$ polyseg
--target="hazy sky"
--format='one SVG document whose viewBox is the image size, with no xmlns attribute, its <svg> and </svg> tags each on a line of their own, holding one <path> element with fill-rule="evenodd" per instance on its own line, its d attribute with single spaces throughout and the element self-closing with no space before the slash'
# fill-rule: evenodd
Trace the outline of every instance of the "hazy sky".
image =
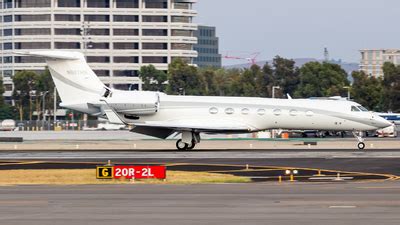
<svg viewBox="0 0 400 225">
<path fill-rule="evenodd" d="M 358 62 L 360 55 L 358 50 L 364 48 L 400 48 L 400 0 L 394 0 L 198 0 L 194 7 L 198 12 L 198 17 L 194 20 L 200 24 L 216 26 L 218 35 L 220 39 L 220 52 L 225 55 L 227 51 L 240 52 L 262 52 L 259 59 L 270 59 L 277 55 L 289 58 L 309 57 L 323 59 L 323 47 L 328 47 L 331 58 L 337 59 L 341 58 L 345 61 Z M 224 60 L 224 64 L 232 64 L 243 63 L 239 61 Z"/>
</svg>

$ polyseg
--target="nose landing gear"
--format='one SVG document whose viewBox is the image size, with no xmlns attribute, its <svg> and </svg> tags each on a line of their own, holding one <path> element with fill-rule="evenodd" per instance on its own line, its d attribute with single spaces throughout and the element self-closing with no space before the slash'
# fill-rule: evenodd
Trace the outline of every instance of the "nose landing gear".
<svg viewBox="0 0 400 225">
<path fill-rule="evenodd" d="M 354 131 L 352 132 L 354 136 L 355 137 L 357 138 L 358 142 L 357 146 L 359 150 L 363 150 L 365 147 L 364 138 L 362 136 L 362 132 L 358 132 Z"/>
<path fill-rule="evenodd" d="M 182 132 L 182 139 L 180 139 L 176 142 L 176 146 L 178 150 L 193 150 L 197 143 L 200 143 L 200 135 L 199 133 L 191 132 Z"/>
</svg>

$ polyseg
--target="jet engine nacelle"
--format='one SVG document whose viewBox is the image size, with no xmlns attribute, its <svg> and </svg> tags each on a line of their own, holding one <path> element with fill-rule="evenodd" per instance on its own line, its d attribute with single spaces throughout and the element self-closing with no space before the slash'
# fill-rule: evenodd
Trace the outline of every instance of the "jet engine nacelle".
<svg viewBox="0 0 400 225">
<path fill-rule="evenodd" d="M 107 99 L 108 106 L 114 109 L 118 113 L 129 115 L 144 115 L 153 114 L 157 112 L 159 108 L 159 93 L 153 92 L 132 92 L 128 95 L 120 96 L 119 97 L 118 92 L 114 92 L 111 97 Z"/>
<path fill-rule="evenodd" d="M 144 115 L 153 114 L 157 112 L 158 110 L 158 103 L 156 102 L 150 102 L 148 103 L 109 103 L 108 105 L 113 108 L 116 112 L 124 114 L 133 115 Z"/>
</svg>

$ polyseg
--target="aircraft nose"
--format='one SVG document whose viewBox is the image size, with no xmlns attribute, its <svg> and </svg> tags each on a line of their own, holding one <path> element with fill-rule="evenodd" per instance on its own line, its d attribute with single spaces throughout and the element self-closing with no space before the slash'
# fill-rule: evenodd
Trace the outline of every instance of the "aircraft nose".
<svg viewBox="0 0 400 225">
<path fill-rule="evenodd" d="M 392 125 L 393 124 L 389 121 L 379 116 L 375 116 L 375 117 L 374 121 L 376 126 L 379 128 L 385 128 Z"/>
</svg>

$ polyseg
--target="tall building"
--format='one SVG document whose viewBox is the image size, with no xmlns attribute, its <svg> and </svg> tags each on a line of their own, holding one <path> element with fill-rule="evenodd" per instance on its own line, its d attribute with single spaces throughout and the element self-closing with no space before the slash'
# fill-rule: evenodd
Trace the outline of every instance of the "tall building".
<svg viewBox="0 0 400 225">
<path fill-rule="evenodd" d="M 49 49 L 79 51 L 84 53 L 90 66 L 104 83 L 118 89 L 137 89 L 141 85 L 137 75 L 142 65 L 154 64 L 158 70 L 167 70 L 169 64 L 175 57 L 184 58 L 190 63 L 197 57 L 197 53 L 192 46 L 198 42 L 194 34 L 197 29 L 197 25 L 191 22 L 196 13 L 192 6 L 197 0 L 0 0 L 1 6 L 1 54 L 2 62 L 0 72 L 4 79 L 6 91 L 5 96 L 11 96 L 12 88 L 11 78 L 17 71 L 26 70 L 41 72 L 45 69 L 45 63 L 43 59 L 13 55 L 12 51 L 29 51 Z"/>
<path fill-rule="evenodd" d="M 194 59 L 194 64 L 196 64 L 200 67 L 212 67 L 221 68 L 221 54 L 219 54 L 219 39 L 216 35 L 216 28 L 209 26 L 199 26 L 197 31 L 195 31 L 195 35 L 198 39 L 198 43 L 194 46 L 194 50 L 198 51 L 198 57 Z"/>
<path fill-rule="evenodd" d="M 360 50 L 361 55 L 360 70 L 371 76 L 377 77 L 381 77 L 383 76 L 383 72 L 382 67 L 385 62 L 390 62 L 396 65 L 400 65 L 400 50 L 398 49 L 362 49 L 364 50 Z"/>
</svg>

